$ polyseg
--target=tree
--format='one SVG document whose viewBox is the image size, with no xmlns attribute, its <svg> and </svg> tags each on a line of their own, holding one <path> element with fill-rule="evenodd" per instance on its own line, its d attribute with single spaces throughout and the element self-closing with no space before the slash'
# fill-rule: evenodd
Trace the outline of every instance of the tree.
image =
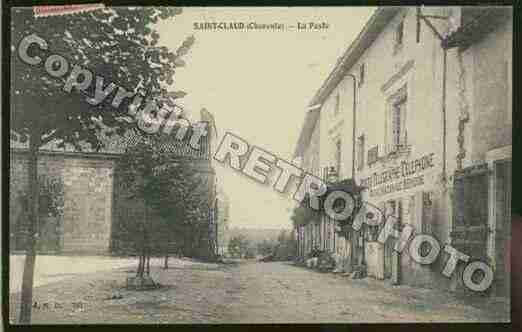
<svg viewBox="0 0 522 332">
<path fill-rule="evenodd" d="M 234 257 L 242 258 L 245 256 L 250 245 L 249 241 L 248 241 L 244 235 L 240 234 L 231 238 L 228 244 L 228 250 L 230 254 Z"/>
<path fill-rule="evenodd" d="M 164 235 L 165 241 L 163 244 L 164 256 L 164 268 L 168 269 L 169 244 L 175 241 L 179 251 L 181 249 L 188 254 L 193 254 L 188 250 L 187 245 L 193 243 L 186 237 L 193 232 L 194 228 L 201 227 L 208 228 L 208 220 L 207 216 L 208 208 L 208 203 L 205 198 L 208 192 L 208 188 L 206 180 L 203 173 L 197 169 L 195 161 L 178 156 L 175 160 L 164 160 L 157 173 L 159 180 L 159 184 L 157 192 L 158 199 L 158 203 L 155 210 L 164 221 L 163 226 L 159 228 Z M 199 225 L 198 221 L 202 221 L 203 225 Z"/>
<path fill-rule="evenodd" d="M 151 208 L 156 205 L 158 200 L 157 191 L 160 184 L 159 178 L 154 174 L 154 170 L 160 163 L 159 156 L 151 144 L 141 143 L 127 147 L 126 151 L 118 163 L 118 174 L 125 186 L 125 190 L 128 194 L 128 199 L 139 201 L 143 203 L 143 219 L 137 219 L 128 220 L 127 227 L 128 231 L 134 238 L 139 254 L 139 262 L 136 277 L 143 279 L 145 272 L 150 275 L 150 222 Z"/>
<path fill-rule="evenodd" d="M 175 139 L 163 136 L 153 136 L 149 137 L 143 137 L 134 145 L 128 147 L 125 153 L 119 161 L 117 170 L 118 176 L 128 194 L 128 198 L 143 203 L 144 214 L 141 221 L 140 216 L 126 221 L 126 228 L 133 238 L 140 254 L 137 272 L 137 277 L 143 278 L 144 274 L 150 275 L 151 240 L 160 241 L 165 255 L 165 268 L 168 268 L 168 260 L 169 244 L 172 240 L 175 231 L 179 231 L 179 224 L 189 224 L 199 219 L 207 220 L 204 215 L 201 219 L 202 212 L 208 208 L 205 202 L 205 179 L 197 168 L 196 161 L 185 156 L 177 156 L 164 150 L 165 139 Z"/>
<path fill-rule="evenodd" d="M 104 83 L 113 82 L 133 93 L 140 92 L 152 97 L 166 93 L 168 85 L 172 84 L 176 67 L 183 65 L 181 57 L 186 54 L 194 40 L 191 36 L 174 52 L 165 47 L 156 46 L 160 35 L 154 29 L 153 24 L 181 13 L 179 8 L 160 7 L 132 8 L 116 7 L 69 15 L 34 18 L 31 8 L 15 8 L 12 13 L 11 34 L 11 99 L 10 122 L 11 138 L 27 145 L 29 153 L 28 168 L 30 212 L 27 246 L 22 285 L 20 323 L 30 324 L 31 314 L 33 279 L 36 253 L 36 238 L 35 229 L 38 222 L 38 150 L 50 142 L 56 142 L 58 147 L 72 146 L 76 149 L 87 147 L 98 151 L 103 145 L 97 123 L 110 129 L 107 134 L 123 134 L 129 127 L 128 122 L 119 120 L 130 102 L 124 101 L 121 108 L 116 110 L 108 103 L 101 103 L 95 106 L 87 104 L 83 97 L 94 95 L 95 83 L 86 89 L 68 93 L 63 90 L 64 78 L 52 77 L 45 72 L 43 64 L 36 66 L 28 65 L 18 55 L 20 42 L 30 34 L 48 42 L 51 53 L 59 54 L 71 62 L 86 66 L 104 78 Z M 40 56 L 44 57 L 45 51 L 40 50 Z"/>
<path fill-rule="evenodd" d="M 290 218 L 292 220 L 294 228 L 296 228 L 299 226 L 303 226 L 314 220 L 318 220 L 321 216 L 321 211 L 314 209 L 310 206 L 310 199 L 308 195 L 299 203 L 299 205 L 293 209 L 292 214 Z"/>
<path fill-rule="evenodd" d="M 265 239 L 262 242 L 258 243 L 257 249 L 258 253 L 262 255 L 263 256 L 267 256 L 273 253 L 274 253 L 275 250 L 277 245 L 277 242 L 272 241 Z"/>
</svg>

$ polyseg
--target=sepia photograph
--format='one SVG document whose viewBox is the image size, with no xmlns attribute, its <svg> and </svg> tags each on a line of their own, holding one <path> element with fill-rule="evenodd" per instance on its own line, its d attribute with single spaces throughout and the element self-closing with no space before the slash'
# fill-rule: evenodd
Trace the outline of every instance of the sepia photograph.
<svg viewBox="0 0 522 332">
<path fill-rule="evenodd" d="M 3 92 L 9 111 L 2 111 L 5 171 L 2 233 L 4 293 L 3 327 L 46 325 L 94 325 L 261 324 L 511 323 L 511 268 L 513 97 L 513 6 L 362 6 L 234 7 L 114 6 L 106 2 L 53 5 L 18 6 L 11 0 L 4 38 Z"/>
</svg>

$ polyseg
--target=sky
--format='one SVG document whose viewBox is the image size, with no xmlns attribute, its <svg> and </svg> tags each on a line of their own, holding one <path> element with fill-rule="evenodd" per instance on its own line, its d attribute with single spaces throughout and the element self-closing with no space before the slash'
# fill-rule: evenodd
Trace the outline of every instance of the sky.
<svg viewBox="0 0 522 332">
<path fill-rule="evenodd" d="M 374 10 L 372 7 L 263 7 L 237 8 L 185 7 L 182 14 L 158 24 L 157 28 L 160 35 L 160 44 L 175 50 L 188 35 L 195 35 L 196 42 L 185 58 L 186 66 L 177 70 L 172 90 L 184 90 L 188 95 L 182 99 L 183 106 L 197 119 L 200 109 L 204 107 L 215 116 L 219 143 L 225 132 L 230 132 L 242 138 L 250 144 L 260 147 L 290 162 L 298 138 L 308 104 L 330 72 L 338 59 L 356 37 Z M 250 228 L 291 228 L 290 214 L 295 204 L 292 198 L 293 190 L 291 186 L 286 194 L 279 194 L 268 185 L 260 184 L 225 165 L 214 161 L 219 184 L 230 199 L 230 226 Z M 206 22 L 255 22 L 259 24 L 281 23 L 289 28 L 282 31 L 261 30 L 257 31 L 209 30 L 194 30 L 194 24 Z M 295 27 L 298 22 L 306 24 L 310 22 L 327 23 L 328 29 L 297 31 Z"/>
</svg>

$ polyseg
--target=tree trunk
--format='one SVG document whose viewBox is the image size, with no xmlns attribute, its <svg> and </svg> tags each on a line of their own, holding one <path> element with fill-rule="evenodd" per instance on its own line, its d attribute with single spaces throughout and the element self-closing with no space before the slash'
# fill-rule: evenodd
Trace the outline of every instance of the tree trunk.
<svg viewBox="0 0 522 332">
<path fill-rule="evenodd" d="M 163 269 L 168 270 L 169 268 L 169 249 L 167 244 L 167 250 L 165 252 L 165 260 L 163 262 Z"/>
<path fill-rule="evenodd" d="M 150 241 L 149 230 L 150 226 L 149 219 L 149 213 L 148 209 L 147 202 L 145 202 L 145 213 L 144 234 L 144 257 L 146 264 L 146 273 L 148 277 L 150 274 Z"/>
<path fill-rule="evenodd" d="M 183 235 L 184 241 L 184 252 L 187 257 L 191 257 L 192 253 L 192 245 L 193 241 L 189 238 L 189 234 L 190 234 L 188 229 L 189 229 L 188 225 L 186 225 L 184 229 L 184 237 Z"/>
<path fill-rule="evenodd" d="M 146 252 L 145 250 L 146 256 L 146 275 L 149 276 L 150 276 L 150 259 L 151 251 L 150 240 L 148 232 L 148 229 L 146 232 L 147 243 L 146 241 Z"/>
<path fill-rule="evenodd" d="M 35 135 L 31 135 L 29 139 L 29 149 L 28 172 L 30 203 L 30 208 L 27 237 L 25 259 L 21 293 L 20 324 L 30 324 L 31 320 L 31 314 L 33 298 L 33 289 L 34 273 L 36 257 L 36 229 L 38 222 L 39 213 L 38 186 L 38 174 L 37 169 L 39 140 L 39 136 Z"/>
<path fill-rule="evenodd" d="M 147 276 L 150 276 L 150 250 L 148 250 L 147 253 L 146 262 L 147 260 L 147 268 L 146 272 Z"/>
<path fill-rule="evenodd" d="M 163 268 L 165 269 L 169 269 L 168 264 L 169 255 L 170 245 L 172 241 L 170 233 L 170 231 L 168 228 L 165 230 L 167 233 L 167 235 L 165 247 L 164 266 Z"/>
<path fill-rule="evenodd" d="M 139 272 L 139 277 L 143 277 L 145 269 L 145 265 L 146 255 L 145 250 L 146 237 L 144 232 L 144 237 L 142 246 L 141 251 L 141 258 L 140 256 L 141 264 L 141 268 Z"/>
<path fill-rule="evenodd" d="M 141 243 L 139 257 L 139 263 L 137 273 L 137 277 L 143 277 L 145 266 L 145 245 L 146 241 L 145 228 L 143 224 L 142 226 L 142 230 L 143 237 Z"/>
<path fill-rule="evenodd" d="M 141 256 L 138 256 L 138 265 L 136 271 L 136 276 L 140 275 L 139 274 L 139 271 L 141 267 Z"/>
</svg>

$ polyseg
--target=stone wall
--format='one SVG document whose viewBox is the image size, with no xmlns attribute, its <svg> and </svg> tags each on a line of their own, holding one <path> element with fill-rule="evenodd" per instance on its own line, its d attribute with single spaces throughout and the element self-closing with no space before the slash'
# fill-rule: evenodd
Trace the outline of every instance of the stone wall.
<svg viewBox="0 0 522 332">
<path fill-rule="evenodd" d="M 111 234 L 112 186 L 112 178 L 113 160 L 109 157 L 100 155 L 95 158 L 74 154 L 43 152 L 39 155 L 38 172 L 40 181 L 47 179 L 58 179 L 63 184 L 64 204 L 61 216 L 53 217 L 46 215 L 40 215 L 37 231 L 39 236 L 38 247 L 39 251 L 60 251 L 64 253 L 78 252 L 101 253 L 107 253 L 109 249 L 109 239 Z M 27 211 L 29 206 L 26 196 L 28 191 L 27 152 L 19 150 L 12 150 L 10 164 L 10 231 L 11 237 L 10 249 L 15 250 L 23 250 L 25 246 L 25 241 L 28 219 Z"/>
<path fill-rule="evenodd" d="M 9 220 L 10 246 L 11 250 L 21 250 L 25 248 L 28 219 L 29 204 L 27 196 L 28 188 L 28 168 L 27 155 L 24 153 L 11 153 L 10 157 L 10 175 L 9 179 L 10 183 L 9 192 Z M 58 156 L 42 155 L 38 163 L 38 171 L 41 179 L 60 179 L 64 165 L 64 158 Z M 51 241 L 58 243 L 59 239 L 55 239 L 57 236 L 57 227 L 62 224 L 62 218 L 58 217 L 40 216 L 40 222 L 37 231 L 48 236 L 48 238 L 53 238 Z M 40 243 L 41 249 L 45 251 L 51 249 Z M 49 247 L 56 247 L 54 244 Z"/>
<path fill-rule="evenodd" d="M 118 156 L 107 154 L 93 154 L 42 152 L 39 157 L 38 174 L 41 179 L 59 179 L 63 185 L 63 213 L 60 217 L 40 216 L 38 250 L 44 252 L 103 254 L 131 254 L 136 252 L 136 237 L 141 234 L 138 230 L 128 228 L 129 224 L 144 218 L 144 203 L 134 199 L 130 199 L 114 174 Z M 215 175 L 207 160 L 195 161 L 208 189 L 202 203 L 200 216 L 191 222 L 193 228 L 187 229 L 185 242 L 187 249 L 185 255 L 207 259 L 213 258 L 216 251 L 213 238 L 216 220 L 212 220 L 212 210 L 215 199 Z M 25 196 L 28 189 L 27 166 L 27 152 L 13 149 L 11 153 L 10 172 L 10 231 L 11 235 L 10 250 L 25 250 L 25 240 L 28 218 L 27 212 L 29 204 Z M 158 254 L 163 252 L 162 245 L 164 238 L 152 240 L 155 245 L 153 249 Z M 152 224 L 159 225 L 167 222 L 153 217 Z M 129 235 L 129 230 L 135 233 Z"/>
<path fill-rule="evenodd" d="M 65 198 L 62 252 L 69 252 L 109 253 L 109 245 L 111 233 L 112 203 L 113 162 L 105 160 L 88 160 L 67 158 L 63 172 L 65 187 Z"/>
</svg>

